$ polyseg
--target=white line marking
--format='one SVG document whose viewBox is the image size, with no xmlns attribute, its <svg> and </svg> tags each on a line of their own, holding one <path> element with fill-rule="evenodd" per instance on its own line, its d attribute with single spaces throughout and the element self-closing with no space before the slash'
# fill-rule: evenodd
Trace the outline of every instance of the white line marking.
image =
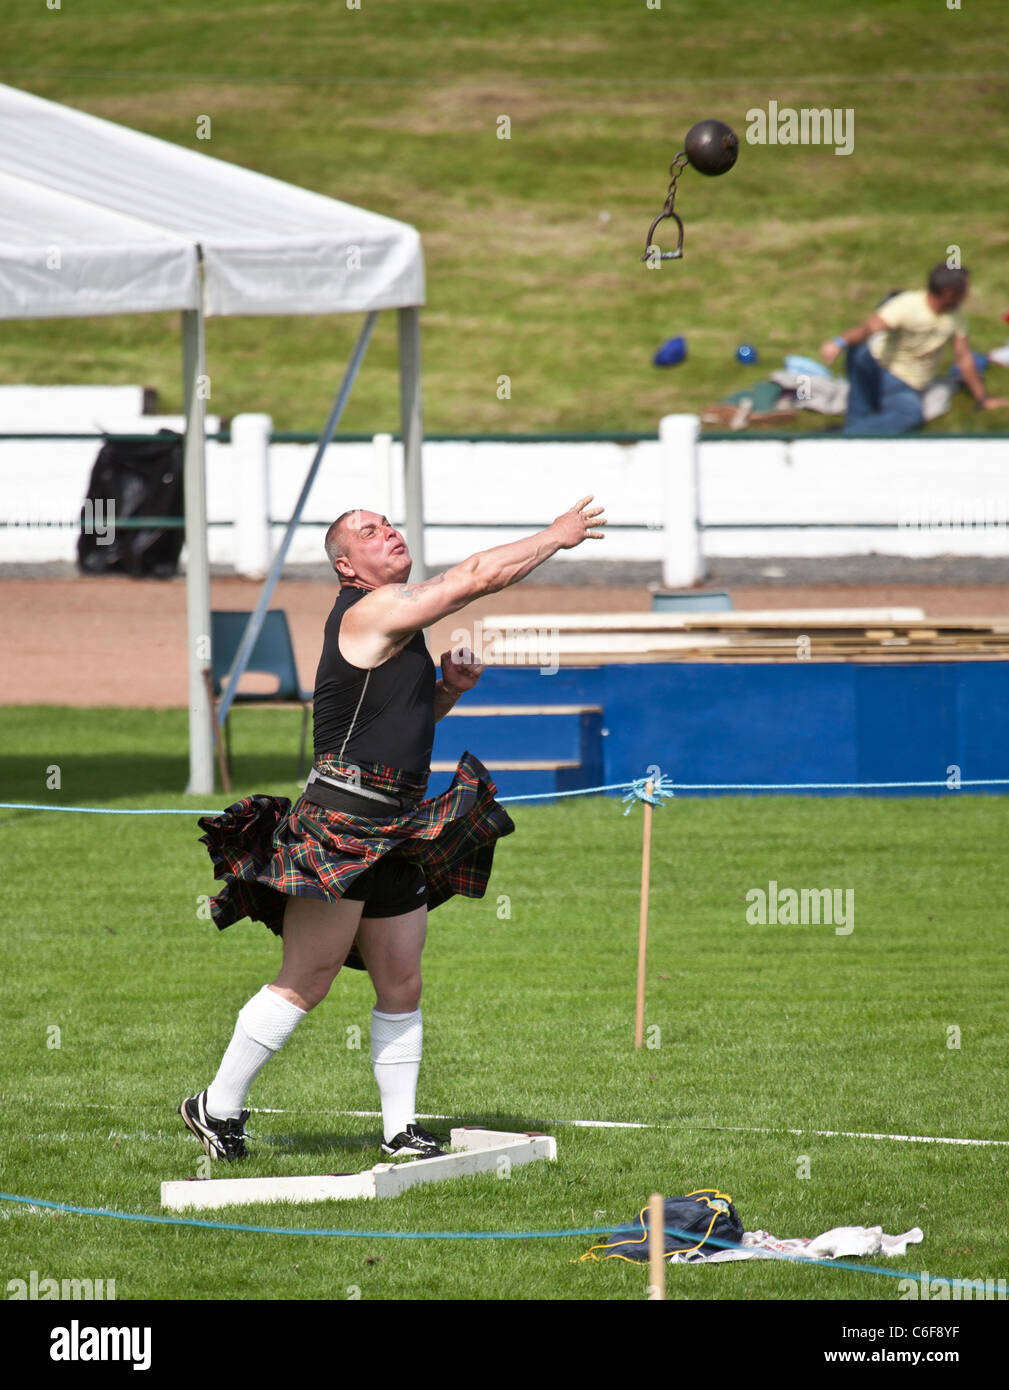
<svg viewBox="0 0 1009 1390">
<path fill-rule="evenodd" d="M 649 1123 L 602 1120 L 537 1120 L 536 1124 L 593 1128 L 686 1130 L 710 1132 L 729 1132 L 802 1135 L 809 1134 L 818 1137 L 849 1137 L 900 1142 L 976 1146 L 1009 1146 L 1009 1139 L 973 1138 L 895 1134 L 870 1132 L 714 1125 Z M 370 1110 L 316 1109 L 282 1109 L 250 1106 L 252 1114 L 305 1115 L 328 1115 L 363 1118 L 381 1118 L 381 1111 Z M 52 1101 L 40 1101 L 35 1097 L 31 1103 L 64 1107 L 122 1110 L 122 1106 L 105 1103 Z M 465 1117 L 433 1113 L 418 1113 L 417 1119 L 456 1120 Z M 158 1102 L 140 1102 L 151 1108 L 161 1108 Z M 138 1103 L 130 1102 L 132 1108 L 138 1108 Z"/>
<path fill-rule="evenodd" d="M 725 1127 L 733 1130 L 737 1129 L 743 1132 L 803 1134 L 810 1133 L 819 1137 L 850 1137 L 916 1143 L 925 1143 L 976 1146 L 1009 1146 L 1009 1140 L 909 1135 L 865 1132 L 813 1130 L 807 1131 L 796 1129 L 779 1130 L 757 1129 L 746 1127 Z"/>
<path fill-rule="evenodd" d="M 767 1127 L 671 1125 L 647 1125 L 625 1122 L 572 1120 L 546 1122 L 594 1128 L 652 1128 L 673 1129 L 677 1128 L 707 1130 L 713 1132 L 732 1132 L 803 1135 L 808 1133 L 820 1137 L 850 1137 L 907 1142 L 976 1146 L 1009 1146 L 1009 1140 L 907 1135 L 868 1132 L 789 1129 L 776 1129 Z"/>
<path fill-rule="evenodd" d="M 808 1133 L 820 1137 L 849 1137 L 917 1143 L 926 1143 L 971 1146 L 1009 1146 L 1009 1139 L 970 1138 L 908 1135 L 851 1131 L 807 1130 L 787 1128 L 675 1124 L 663 1124 L 601 1120 L 537 1120 L 537 1123 L 547 1125 L 567 1125 L 586 1128 L 692 1130 L 715 1132 L 732 1132 L 803 1135 Z M 380 1117 L 381 1111 L 326 1111 L 296 1112 L 299 1113 L 332 1114 L 359 1117 Z M 459 1117 L 439 1114 L 418 1114 L 418 1119 L 447 1120 Z M 279 1110 L 254 1111 L 252 1113 L 297 1113 Z"/>
</svg>

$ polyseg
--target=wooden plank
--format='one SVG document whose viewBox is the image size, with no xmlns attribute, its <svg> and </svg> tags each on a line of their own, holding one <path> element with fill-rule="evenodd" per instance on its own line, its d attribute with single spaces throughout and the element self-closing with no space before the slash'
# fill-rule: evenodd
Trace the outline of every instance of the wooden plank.
<svg viewBox="0 0 1009 1390">
<path fill-rule="evenodd" d="M 161 1183 L 161 1207 L 170 1210 L 212 1210 L 226 1207 L 279 1202 L 303 1203 L 332 1200 L 355 1200 L 397 1195 L 418 1185 L 486 1172 L 500 1172 L 505 1163 L 509 1169 L 539 1160 L 556 1161 L 557 1154 L 556 1139 L 537 1133 L 502 1132 L 465 1127 L 451 1129 L 451 1145 L 455 1151 L 433 1158 L 379 1164 L 360 1173 L 277 1177 L 194 1179 Z"/>
<path fill-rule="evenodd" d="M 359 1174 L 308 1176 L 238 1178 L 172 1181 L 163 1182 L 161 1186 L 161 1206 L 168 1210 L 214 1210 L 224 1207 L 283 1201 L 295 1203 L 366 1198 L 376 1196 L 375 1179 L 372 1169 Z"/>
<path fill-rule="evenodd" d="M 508 1169 L 540 1160 L 554 1161 L 557 1155 L 556 1140 L 549 1136 L 515 1135 L 504 1136 L 507 1142 L 492 1142 L 503 1137 L 487 1131 L 490 1141 L 482 1146 L 475 1144 L 462 1152 L 420 1161 L 390 1165 L 379 1165 L 374 1171 L 377 1197 L 395 1196 L 416 1186 L 447 1179 L 489 1172 L 501 1172 L 506 1164 Z M 452 1142 L 455 1147 L 475 1137 L 471 1131 L 452 1129 Z"/>
<path fill-rule="evenodd" d="M 933 620 L 880 626 L 850 623 L 817 629 L 811 625 L 786 630 L 769 625 L 736 626 L 735 630 L 721 631 L 716 621 L 672 631 L 656 629 L 621 632 L 597 629 L 581 632 L 570 630 L 558 634 L 556 658 L 559 666 L 586 666 L 614 662 L 698 660 L 717 658 L 727 661 L 750 659 L 789 661 L 804 659 L 866 659 L 894 652 L 908 659 L 975 659 L 981 656 L 1003 659 L 1009 658 L 1009 626 L 998 622 L 971 622 L 966 628 L 958 621 Z M 522 641 L 498 644 L 496 656 L 504 662 L 522 655 Z"/>
<path fill-rule="evenodd" d="M 603 709 L 601 705 L 584 704 L 552 705 L 458 705 L 451 709 L 446 717 L 475 716 L 481 717 L 494 716 L 538 715 L 574 715 L 584 713 L 602 713 Z"/>
<path fill-rule="evenodd" d="M 506 761 L 489 759 L 483 762 L 489 772 L 502 771 L 546 771 L 577 768 L 582 765 L 576 760 L 510 760 Z M 431 772 L 454 772 L 457 766 L 457 762 L 443 761 L 431 762 Z"/>
<path fill-rule="evenodd" d="M 599 653 L 631 651 L 664 650 L 691 647 L 700 640 L 710 645 L 727 645 L 733 640 L 729 635 L 713 634 L 692 634 L 675 632 L 637 633 L 572 633 L 559 634 L 553 654 L 555 660 L 571 652 L 589 651 Z M 486 663 L 489 667 L 514 664 L 530 664 L 515 662 L 515 658 L 524 657 L 533 649 L 519 642 L 508 641 L 495 644 L 492 658 Z"/>
<path fill-rule="evenodd" d="M 707 648 L 700 647 L 673 651 L 630 652 L 621 654 L 577 653 L 568 654 L 558 662 L 562 668 L 586 669 L 597 668 L 608 663 L 631 664 L 719 661 L 723 663 L 761 662 L 767 664 L 786 662 L 793 663 L 799 660 L 794 650 L 754 652 L 747 647 Z M 980 648 L 974 651 L 948 648 L 918 651 L 880 647 L 876 649 L 845 649 L 833 655 L 822 652 L 810 652 L 809 660 L 855 661 L 862 660 L 920 661 L 1009 660 L 1009 648 L 1001 651 Z M 436 770 L 452 771 L 456 765 L 445 763 Z"/>
<path fill-rule="evenodd" d="M 603 631 L 618 630 L 680 630 L 713 625 L 730 629 L 739 626 L 789 626 L 807 623 L 846 626 L 863 626 L 867 623 L 909 623 L 925 621 L 924 609 L 912 607 L 881 608 L 725 610 L 670 612 L 635 611 L 608 613 L 564 613 L 517 615 L 496 615 L 483 620 L 483 631 L 503 634 L 529 632 L 540 643 L 555 630 Z M 547 629 L 547 634 L 535 629 Z"/>
<path fill-rule="evenodd" d="M 260 698 L 253 692 L 247 695 L 237 694 L 228 715 L 236 708 L 277 709 L 301 709 L 305 707 L 312 708 L 314 703 L 312 697 L 303 701 L 293 699 L 281 701 L 275 700 L 270 694 Z"/>
<path fill-rule="evenodd" d="M 624 650 L 647 648 L 660 640 L 669 649 L 688 645 L 686 638 L 726 639 L 730 642 L 751 635 L 827 637 L 854 640 L 868 636 L 918 636 L 937 641 L 951 641 L 964 636 L 996 644 L 1009 638 L 1009 622 L 1003 619 L 935 619 L 881 623 L 835 620 L 816 623 L 805 614 L 803 622 L 774 620 L 774 615 L 754 614 L 719 615 L 677 618 L 672 622 L 665 621 L 667 615 L 587 615 L 584 620 L 578 615 L 557 627 L 552 639 L 555 651 L 562 655 L 573 650 L 607 650 L 607 643 L 618 644 Z M 517 630 L 495 642 L 493 651 L 488 653 L 488 665 L 506 664 L 523 656 L 542 658 L 542 638 Z"/>
</svg>

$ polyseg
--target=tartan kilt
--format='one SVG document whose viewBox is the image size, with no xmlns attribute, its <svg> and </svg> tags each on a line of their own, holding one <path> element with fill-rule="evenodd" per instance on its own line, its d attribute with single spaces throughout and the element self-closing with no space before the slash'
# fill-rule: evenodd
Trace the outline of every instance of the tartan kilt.
<svg viewBox="0 0 1009 1390">
<path fill-rule="evenodd" d="M 329 810 L 300 797 L 293 805 L 288 798 L 254 793 L 229 806 L 220 814 L 198 819 L 216 877 L 226 885 L 210 901 L 212 918 L 220 931 L 244 917 L 263 922 L 280 936 L 286 900 L 291 895 L 338 901 L 358 876 L 395 849 L 421 864 L 428 885 L 428 907 L 433 909 L 454 895 L 482 898 L 491 873 L 495 841 L 516 829 L 506 810 L 495 799 L 497 788 L 483 764 L 467 751 L 460 758 L 449 789 L 390 820 L 375 821 L 366 816 Z M 364 968 L 355 947 L 345 963 L 354 968 Z"/>
</svg>

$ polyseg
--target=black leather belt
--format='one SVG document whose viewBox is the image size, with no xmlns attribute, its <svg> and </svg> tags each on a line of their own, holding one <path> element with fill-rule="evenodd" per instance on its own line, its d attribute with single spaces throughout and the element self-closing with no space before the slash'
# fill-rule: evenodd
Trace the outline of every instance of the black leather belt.
<svg viewBox="0 0 1009 1390">
<path fill-rule="evenodd" d="M 406 812 L 410 807 L 401 799 L 367 789 L 318 773 L 314 768 L 310 774 L 303 793 L 304 799 L 328 809 L 367 816 L 377 819 L 391 819 Z"/>
</svg>

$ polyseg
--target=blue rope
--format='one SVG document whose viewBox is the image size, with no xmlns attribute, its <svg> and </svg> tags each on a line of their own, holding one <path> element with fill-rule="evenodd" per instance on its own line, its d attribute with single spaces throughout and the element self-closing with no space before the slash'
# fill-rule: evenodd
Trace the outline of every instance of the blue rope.
<svg viewBox="0 0 1009 1390">
<path fill-rule="evenodd" d="M 947 780 L 915 781 L 860 782 L 763 784 L 748 783 L 730 784 L 674 784 L 678 791 L 717 790 L 854 790 L 917 787 L 943 788 L 956 791 L 959 787 L 974 786 L 1009 786 L 1009 778 L 1003 779 L 961 779 L 955 788 L 950 786 Z"/>
<path fill-rule="evenodd" d="M 425 1240 L 509 1240 L 554 1239 L 615 1234 L 627 1230 L 627 1226 L 565 1229 L 558 1231 L 499 1232 L 406 1232 L 320 1228 L 282 1228 L 207 1221 L 193 1218 L 174 1218 L 85 1207 L 17 1195 L 0 1193 L 0 1201 L 18 1203 L 71 1213 L 142 1223 L 247 1233 L 318 1237 Z M 881 1267 L 779 1252 L 767 1252 L 761 1257 L 854 1272 L 876 1274 L 893 1278 L 918 1280 L 920 1275 Z M 664 1234 L 696 1244 L 696 1233 L 682 1232 L 673 1228 L 664 1228 Z M 973 1287 L 970 1281 L 930 1277 L 930 1284 L 948 1284 L 952 1287 Z M 738 1244 L 709 1236 L 705 1243 L 726 1249 L 738 1249 Z"/>
<path fill-rule="evenodd" d="M 616 784 L 610 784 L 602 786 L 562 791 L 549 791 L 538 793 L 504 796 L 495 798 L 500 802 L 522 801 L 527 800 L 576 796 L 613 791 L 624 790 L 633 784 L 626 782 Z"/>
<path fill-rule="evenodd" d="M 72 1213 L 151 1224 L 296 1236 L 307 1236 L 421 1239 L 530 1239 L 607 1234 L 622 1228 L 581 1228 L 562 1231 L 532 1232 L 408 1232 L 268 1227 L 207 1221 L 193 1218 L 175 1218 L 84 1207 L 17 1195 L 0 1193 L 0 1201 L 14 1202 Z"/>
<path fill-rule="evenodd" d="M 660 774 L 653 789 L 652 805 L 661 805 L 663 798 L 672 797 L 676 792 L 721 790 L 730 791 L 849 790 L 897 789 L 902 788 L 942 788 L 957 791 L 960 787 L 1009 786 L 1009 779 L 963 779 L 952 789 L 946 780 L 913 781 L 807 783 L 721 783 L 699 784 L 676 783 Z M 121 815 L 179 815 L 192 816 L 221 814 L 221 808 L 111 808 L 30 803 L 0 802 L 0 809 Z M 587 795 L 627 790 L 624 800 L 647 800 L 643 790 L 648 779 L 640 778 L 633 781 L 564 791 L 558 790 L 498 797 L 500 803 Z"/>
</svg>

